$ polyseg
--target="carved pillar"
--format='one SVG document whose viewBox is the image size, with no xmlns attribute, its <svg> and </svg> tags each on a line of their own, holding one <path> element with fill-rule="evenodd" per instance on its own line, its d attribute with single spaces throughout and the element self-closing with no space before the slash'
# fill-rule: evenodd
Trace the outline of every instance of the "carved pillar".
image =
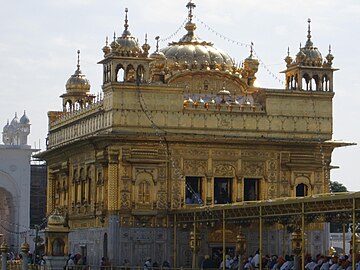
<svg viewBox="0 0 360 270">
<path fill-rule="evenodd" d="M 108 163 L 108 209 L 110 212 L 115 211 L 118 209 L 118 152 L 109 150 Z"/>
<path fill-rule="evenodd" d="M 243 176 L 236 176 L 236 192 L 237 196 L 236 197 L 236 201 L 239 202 L 243 201 Z"/>
<path fill-rule="evenodd" d="M 52 169 L 48 169 L 48 175 L 47 192 L 47 212 L 50 213 L 52 212 L 55 206 L 55 182 L 54 184 L 55 178 L 55 176 Z"/>
<path fill-rule="evenodd" d="M 212 175 L 207 175 L 206 178 L 206 203 L 207 205 L 211 205 L 213 200 L 212 196 L 213 184 L 213 180 L 212 182 L 213 178 Z"/>
</svg>

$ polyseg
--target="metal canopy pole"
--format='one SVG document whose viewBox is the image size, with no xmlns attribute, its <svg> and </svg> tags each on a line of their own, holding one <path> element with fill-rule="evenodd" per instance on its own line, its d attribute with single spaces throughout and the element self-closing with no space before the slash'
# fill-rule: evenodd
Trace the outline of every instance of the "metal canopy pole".
<svg viewBox="0 0 360 270">
<path fill-rule="evenodd" d="M 176 258 L 177 252 L 177 223 L 176 214 L 174 214 L 174 225 L 173 223 L 174 229 L 174 238 L 173 255 L 173 267 L 176 268 L 177 266 L 177 256 Z"/>
<path fill-rule="evenodd" d="M 353 197 L 352 217 L 352 224 L 353 228 L 352 233 L 352 255 L 351 253 L 352 259 L 352 269 L 355 269 L 355 255 L 357 251 L 355 246 L 356 234 L 356 228 L 355 224 L 356 220 L 355 212 L 356 208 L 356 204 L 355 197 Z"/>
<path fill-rule="evenodd" d="M 196 212 L 194 212 L 194 223 L 193 228 L 194 232 L 193 236 L 194 234 L 194 238 L 193 242 L 194 244 L 193 255 L 193 267 L 195 270 L 196 266 L 196 256 L 197 242 L 196 225 Z"/>
<path fill-rule="evenodd" d="M 222 237 L 223 253 L 223 265 L 222 269 L 225 270 L 226 266 L 226 261 L 225 263 L 226 255 L 226 250 L 225 243 L 226 245 L 225 236 L 226 236 L 225 231 L 225 209 L 223 209 L 223 220 L 222 233 Z"/>
<path fill-rule="evenodd" d="M 259 244 L 259 269 L 262 270 L 262 206 L 260 206 L 259 213 L 259 241 L 260 239 Z"/>
<path fill-rule="evenodd" d="M 346 231 L 345 233 L 346 228 L 346 224 L 344 222 L 342 225 L 342 234 L 343 248 L 343 252 L 345 252 L 346 237 L 345 235 Z"/>
<path fill-rule="evenodd" d="M 302 252 L 301 250 L 302 256 L 302 268 L 300 269 L 305 269 L 305 237 L 304 233 L 305 227 L 305 219 L 304 215 L 305 211 L 304 202 L 302 202 L 302 206 L 301 219 L 301 229 L 302 245 Z"/>
</svg>

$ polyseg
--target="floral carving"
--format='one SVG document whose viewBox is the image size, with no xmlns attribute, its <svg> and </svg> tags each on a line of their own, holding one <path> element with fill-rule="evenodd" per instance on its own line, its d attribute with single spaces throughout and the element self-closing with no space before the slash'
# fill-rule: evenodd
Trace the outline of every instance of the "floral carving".
<svg viewBox="0 0 360 270">
<path fill-rule="evenodd" d="M 214 171 L 214 175 L 219 176 L 234 176 L 235 174 L 235 170 L 233 166 L 229 164 L 221 164 L 216 166 Z"/>
</svg>

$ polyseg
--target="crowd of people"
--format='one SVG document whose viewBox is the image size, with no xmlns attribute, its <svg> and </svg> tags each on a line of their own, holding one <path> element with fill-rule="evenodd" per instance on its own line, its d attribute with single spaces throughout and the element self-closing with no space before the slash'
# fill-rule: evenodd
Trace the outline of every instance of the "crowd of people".
<svg viewBox="0 0 360 270">
<path fill-rule="evenodd" d="M 254 270 L 259 269 L 261 263 L 262 269 L 277 270 L 294 270 L 295 261 L 295 257 L 291 255 L 280 256 L 276 255 L 268 255 L 262 256 L 261 261 L 259 250 L 257 250 L 254 255 L 251 255 L 247 257 L 243 257 L 242 265 L 244 270 Z M 352 261 L 351 250 L 349 255 L 342 255 L 340 256 L 335 254 L 331 256 L 327 256 L 319 254 L 314 257 L 306 254 L 305 261 L 305 270 L 352 270 Z M 223 269 L 225 263 L 225 269 L 236 270 L 239 266 L 238 256 L 225 255 L 225 261 L 223 261 L 221 257 L 216 254 L 214 254 L 211 259 L 209 255 L 205 256 L 201 264 L 201 269 Z M 355 259 L 355 270 L 360 270 L 360 254 L 356 254 Z M 302 264 L 300 255 L 299 257 L 297 257 L 300 268 Z"/>
</svg>

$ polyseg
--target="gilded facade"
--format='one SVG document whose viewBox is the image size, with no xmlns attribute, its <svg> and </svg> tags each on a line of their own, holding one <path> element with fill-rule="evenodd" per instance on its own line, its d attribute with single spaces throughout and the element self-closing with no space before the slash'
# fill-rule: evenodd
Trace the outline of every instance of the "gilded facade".
<svg viewBox="0 0 360 270">
<path fill-rule="evenodd" d="M 80 69 L 80 60 L 75 72 L 66 84 L 66 93 L 62 95 L 63 111 L 49 111 L 49 129 L 47 150 L 39 155 L 48 162 L 48 175 L 47 212 L 51 213 L 57 207 L 66 215 L 70 229 L 69 252 L 83 251 L 97 263 L 103 255 L 116 264 L 128 259 L 133 264 L 143 264 L 144 257 L 151 256 L 158 261 L 173 259 L 173 233 L 172 212 L 195 207 L 251 201 L 329 193 L 330 162 L 333 149 L 346 144 L 332 141 L 332 127 L 333 73 L 331 49 L 324 59 L 311 40 L 310 20 L 305 46 L 300 48 L 294 59 L 288 54 L 285 59 L 285 89 L 270 89 L 254 86 L 259 62 L 254 56 L 252 48 L 241 66 L 236 65 L 229 55 L 197 37 L 193 14 L 195 4 L 190 1 L 187 6 L 188 17 L 183 38 L 161 49 L 157 41 L 156 49 L 151 53 L 147 39 L 142 46 L 131 34 L 126 10 L 123 35 L 116 36 L 103 47 L 104 57 L 99 63 L 103 66 L 102 95 L 96 96 L 90 93 L 90 83 Z M 185 266 L 191 264 L 191 254 L 188 241 L 189 231 L 184 227 L 179 231 L 177 247 L 179 264 Z M 214 224 L 202 232 L 202 254 L 211 253 L 219 244 L 218 224 Z M 276 228 L 269 231 L 267 251 L 271 251 L 270 241 L 281 237 Z M 257 239 L 256 231 L 248 230 L 249 239 Z M 234 240 L 234 232 L 230 227 L 226 237 Z M 320 239 L 316 245 L 323 246 L 324 241 Z M 256 246 L 255 242 L 249 246 L 256 250 Z"/>
</svg>

